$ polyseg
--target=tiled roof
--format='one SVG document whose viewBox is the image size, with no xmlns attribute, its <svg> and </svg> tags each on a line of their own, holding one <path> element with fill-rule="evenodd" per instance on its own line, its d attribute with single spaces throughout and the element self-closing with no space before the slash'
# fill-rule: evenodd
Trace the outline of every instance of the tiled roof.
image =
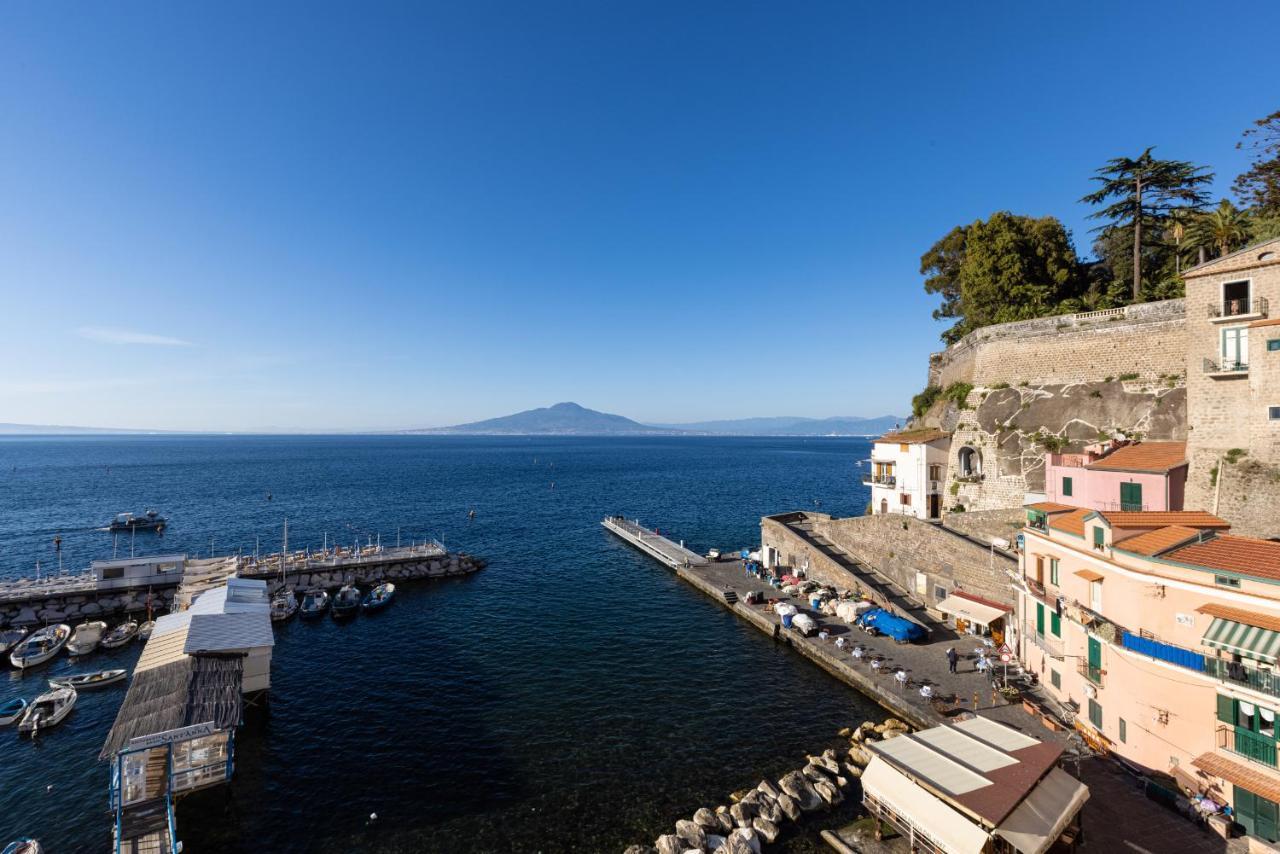
<svg viewBox="0 0 1280 854">
<path fill-rule="evenodd" d="M 1074 574 L 1090 582 L 1099 581 L 1106 579 L 1104 575 L 1094 570 L 1088 569 L 1076 570 Z"/>
<path fill-rule="evenodd" d="M 1232 535 L 1221 535 L 1200 543 L 1189 544 L 1162 555 L 1166 559 L 1196 566 L 1229 571 L 1269 579 L 1280 579 L 1280 542 Z"/>
<path fill-rule="evenodd" d="M 934 428 L 922 428 L 912 430 L 886 433 L 874 441 L 878 442 L 908 444 L 928 443 L 939 439 L 948 438 L 950 434 L 942 430 Z"/>
<path fill-rule="evenodd" d="M 1125 471 L 1163 473 L 1186 463 L 1186 442 L 1145 442 L 1124 446 L 1085 467 L 1090 470 L 1111 471 Z"/>
<path fill-rule="evenodd" d="M 1141 533 L 1113 543 L 1115 547 L 1128 552 L 1150 556 L 1154 555 L 1199 537 L 1202 532 L 1198 529 L 1177 525 L 1172 525 Z"/>
<path fill-rule="evenodd" d="M 1280 801 L 1280 777 L 1274 773 L 1268 773 L 1245 764 L 1233 761 L 1215 753 L 1205 753 L 1192 760 L 1191 764 L 1215 777 L 1246 789 L 1269 800 Z"/>
<path fill-rule="evenodd" d="M 1174 525 L 1205 529 L 1226 529 L 1230 527 L 1230 523 L 1219 517 L 1203 511 L 1117 511 L 1117 512 L 1099 512 L 1112 527 L 1127 528 L 1156 528 Z"/>
<path fill-rule="evenodd" d="M 1094 511 L 1086 509 L 1081 509 L 1049 519 L 1049 526 L 1054 529 L 1079 536 L 1084 536 L 1084 517 Z"/>
<path fill-rule="evenodd" d="M 1072 505 L 1068 505 L 1055 502 L 1045 501 L 1031 504 L 1025 506 L 1026 509 L 1039 511 L 1047 513 L 1052 513 L 1067 512 L 1078 509 Z"/>
<path fill-rule="evenodd" d="M 1012 610 L 1012 605 L 989 599 L 973 594 L 958 590 L 953 590 L 950 595 L 964 599 L 1008 612 Z"/>
<path fill-rule="evenodd" d="M 1271 631 L 1280 632 L 1280 617 L 1262 614 L 1257 612 L 1244 609 L 1210 603 L 1196 608 L 1199 613 Z"/>
</svg>

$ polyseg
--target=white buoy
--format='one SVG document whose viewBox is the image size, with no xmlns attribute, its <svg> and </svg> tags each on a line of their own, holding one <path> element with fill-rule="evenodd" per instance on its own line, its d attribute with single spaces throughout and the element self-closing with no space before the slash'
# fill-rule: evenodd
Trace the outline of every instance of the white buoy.
<svg viewBox="0 0 1280 854">
<path fill-rule="evenodd" d="M 378 817 L 376 812 L 371 812 L 369 819 L 371 821 L 376 821 Z"/>
</svg>

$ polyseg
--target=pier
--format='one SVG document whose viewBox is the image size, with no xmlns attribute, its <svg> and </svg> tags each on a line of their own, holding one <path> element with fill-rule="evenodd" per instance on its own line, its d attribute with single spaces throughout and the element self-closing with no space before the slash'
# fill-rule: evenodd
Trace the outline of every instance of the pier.
<svg viewBox="0 0 1280 854">
<path fill-rule="evenodd" d="M 645 528 L 636 521 L 630 521 L 620 516 L 608 517 L 602 522 L 603 526 L 633 546 L 671 568 L 695 566 L 703 566 L 709 563 L 709 559 L 688 549 L 682 543 L 677 543 L 663 536 L 659 532 Z"/>
</svg>

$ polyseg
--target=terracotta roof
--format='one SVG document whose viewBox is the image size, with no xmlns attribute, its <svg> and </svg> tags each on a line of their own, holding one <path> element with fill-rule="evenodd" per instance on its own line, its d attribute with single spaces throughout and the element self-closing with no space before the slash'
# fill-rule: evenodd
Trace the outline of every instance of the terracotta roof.
<svg viewBox="0 0 1280 854">
<path fill-rule="evenodd" d="M 1257 577 L 1280 580 L 1280 542 L 1232 535 L 1220 535 L 1200 543 L 1189 544 L 1162 555 L 1166 559 L 1207 568 L 1224 570 Z"/>
<path fill-rule="evenodd" d="M 1205 529 L 1230 529 L 1230 523 L 1219 517 L 1203 511 L 1115 511 L 1117 512 L 1098 512 L 1112 527 L 1127 528 L 1158 528 L 1173 525 Z"/>
<path fill-rule="evenodd" d="M 1074 574 L 1079 577 L 1091 582 L 1104 580 L 1105 576 L 1102 574 L 1093 570 L 1085 569 L 1077 570 Z"/>
<path fill-rule="evenodd" d="M 887 433 L 873 441 L 878 442 L 905 444 L 916 444 L 932 442 L 939 439 L 948 438 L 951 434 L 936 428 L 921 428 L 911 430 Z"/>
<path fill-rule="evenodd" d="M 1080 509 L 1049 520 L 1049 526 L 1054 529 L 1080 536 L 1084 536 L 1084 517 L 1094 511 L 1086 509 Z"/>
<path fill-rule="evenodd" d="M 1249 610 L 1210 603 L 1198 607 L 1195 611 L 1214 617 L 1271 631 L 1280 632 L 1280 617 L 1262 614 Z"/>
<path fill-rule="evenodd" d="M 1191 764 L 1213 776 L 1246 789 L 1269 800 L 1280 801 L 1280 775 L 1263 771 L 1256 767 L 1233 761 L 1215 753 L 1205 753 L 1192 760 Z"/>
<path fill-rule="evenodd" d="M 1068 505 L 1055 502 L 1046 501 L 1030 504 L 1025 506 L 1026 509 L 1039 511 L 1047 513 L 1054 513 L 1067 512 L 1078 509 L 1072 505 Z"/>
<path fill-rule="evenodd" d="M 1202 532 L 1198 529 L 1177 525 L 1171 525 L 1135 535 L 1114 543 L 1115 547 L 1128 552 L 1152 556 L 1178 545 L 1183 544 L 1200 536 Z"/>
<path fill-rule="evenodd" d="M 1013 606 L 1009 604 L 999 602 L 973 594 L 958 590 L 953 590 L 950 595 L 995 608 L 1008 612 L 1012 611 Z"/>
<path fill-rule="evenodd" d="M 1163 473 L 1187 463 L 1186 442 L 1143 442 L 1121 447 L 1104 457 L 1086 466 L 1087 470 Z"/>
<path fill-rule="evenodd" d="M 1280 325 L 1280 317 L 1277 318 L 1263 319 L 1255 321 L 1249 324 L 1249 328 L 1266 327 Z"/>
</svg>

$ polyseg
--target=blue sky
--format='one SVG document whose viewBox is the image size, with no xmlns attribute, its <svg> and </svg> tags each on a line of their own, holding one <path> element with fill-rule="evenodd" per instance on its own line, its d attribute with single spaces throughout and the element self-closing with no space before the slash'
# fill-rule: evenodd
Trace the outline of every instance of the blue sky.
<svg viewBox="0 0 1280 854">
<path fill-rule="evenodd" d="M 919 255 L 952 226 L 1002 210 L 1061 217 L 1087 252 L 1089 174 L 1106 159 L 1158 145 L 1157 154 L 1211 165 L 1223 193 L 1246 160 L 1234 145 L 1251 121 L 1280 108 L 1276 74 L 1262 60 L 1264 39 L 1280 22 L 1275 3 L 1231 4 L 1208 14 L 1202 4 L 966 4 L 471 2 L 447 4 L 6 4 L 0 22 L 0 421 L 219 430 L 398 428 L 456 423 L 565 400 L 662 423 L 730 416 L 904 413 L 940 332 L 918 273 Z"/>
</svg>

